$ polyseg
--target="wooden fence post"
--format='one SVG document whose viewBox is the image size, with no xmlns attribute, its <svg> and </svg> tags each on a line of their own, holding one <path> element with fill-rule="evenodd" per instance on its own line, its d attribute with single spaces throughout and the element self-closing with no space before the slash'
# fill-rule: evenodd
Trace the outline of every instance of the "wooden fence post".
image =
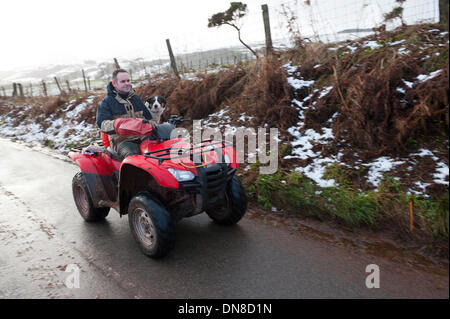
<svg viewBox="0 0 450 319">
<path fill-rule="evenodd" d="M 171 62 L 171 66 L 173 71 L 178 78 L 180 79 L 180 76 L 178 72 L 176 63 L 172 50 L 169 39 L 166 39 L 166 42 L 169 53 L 170 58 Z"/>
<path fill-rule="evenodd" d="M 71 92 L 72 90 L 70 87 L 69 80 L 66 80 L 66 83 L 68 92 Z"/>
<path fill-rule="evenodd" d="M 46 84 L 44 80 L 42 80 L 43 90 L 44 96 L 48 97 L 46 96 L 48 96 L 47 91 L 47 89 Z"/>
<path fill-rule="evenodd" d="M 58 80 L 55 76 L 54 79 L 56 83 L 59 90 L 60 94 L 63 94 L 63 91 L 60 86 L 60 85 Z"/>
<path fill-rule="evenodd" d="M 12 97 L 17 96 L 17 84 L 15 83 L 13 83 L 13 91 L 12 96 L 14 96 Z"/>
<path fill-rule="evenodd" d="M 271 53 L 273 48 L 272 43 L 271 35 L 270 24 L 269 13 L 267 4 L 265 4 L 260 7 L 262 7 L 262 11 L 264 23 L 265 35 L 266 49 L 266 53 L 267 55 Z"/>
<path fill-rule="evenodd" d="M 439 0 L 439 11 L 440 15 L 439 20 L 440 23 L 447 26 L 448 29 L 449 10 L 449 1 L 447 0 Z"/>
<path fill-rule="evenodd" d="M 84 83 L 86 93 L 88 90 L 87 84 L 86 82 L 86 78 L 85 73 L 83 68 L 82 71 L 82 72 Z"/>
<path fill-rule="evenodd" d="M 29 94 L 31 98 L 33 95 L 33 89 L 31 81 L 30 83 L 30 94 Z"/>
<path fill-rule="evenodd" d="M 6 96 L 6 92 L 4 87 L 2 87 L 3 95 L 5 98 Z"/>
<path fill-rule="evenodd" d="M 91 78 L 87 77 L 88 87 L 89 87 L 89 91 L 91 91 L 91 88 L 90 79 Z"/>
<path fill-rule="evenodd" d="M 114 62 L 115 66 L 116 69 L 120 69 L 120 66 L 116 58 L 114 58 Z"/>
<path fill-rule="evenodd" d="M 24 97 L 23 87 L 21 83 L 17 83 L 17 84 L 19 91 L 19 95 L 20 97 Z"/>
</svg>

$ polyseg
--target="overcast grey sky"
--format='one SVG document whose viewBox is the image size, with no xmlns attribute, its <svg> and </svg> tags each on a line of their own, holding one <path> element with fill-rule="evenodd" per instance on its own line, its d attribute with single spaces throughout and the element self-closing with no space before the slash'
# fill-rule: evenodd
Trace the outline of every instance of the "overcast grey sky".
<svg viewBox="0 0 450 319">
<path fill-rule="evenodd" d="M 167 55 L 165 43 L 165 39 L 170 38 L 175 53 L 184 53 L 200 49 L 208 49 L 239 44 L 234 30 L 227 26 L 211 29 L 207 28 L 208 17 L 229 7 L 230 0 L 195 0 L 191 1 L 175 0 L 146 1 L 140 0 L 16 0 L 0 2 L 0 25 L 2 44 L 0 56 L 0 72 L 20 67 L 64 63 L 75 63 L 87 60 L 106 61 L 114 57 L 123 58 L 134 57 L 155 58 Z M 373 25 L 381 15 L 381 8 L 392 6 L 395 0 L 311 0 L 313 7 L 305 8 L 303 0 L 243 0 L 248 5 L 249 13 L 243 25 L 243 38 L 249 41 L 257 41 L 265 38 L 261 15 L 261 4 L 269 4 L 273 37 L 287 37 L 284 25 L 285 17 L 280 16 L 280 3 L 287 3 L 301 15 L 302 32 L 311 33 L 310 22 L 324 25 L 325 32 L 336 32 L 348 27 Z M 407 0 L 406 6 L 411 6 L 417 12 L 428 11 L 435 16 L 435 0 Z"/>
</svg>

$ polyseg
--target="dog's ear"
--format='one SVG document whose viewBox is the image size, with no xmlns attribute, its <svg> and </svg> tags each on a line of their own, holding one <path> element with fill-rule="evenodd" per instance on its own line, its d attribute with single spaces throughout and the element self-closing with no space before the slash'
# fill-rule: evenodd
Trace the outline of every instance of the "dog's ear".
<svg viewBox="0 0 450 319">
<path fill-rule="evenodd" d="M 165 98 L 161 97 L 159 97 L 160 99 L 160 103 L 163 104 L 164 107 L 166 104 L 166 102 Z"/>
<path fill-rule="evenodd" d="M 151 104 L 153 104 L 155 102 L 155 98 L 156 97 L 153 96 L 149 97 L 146 101 L 146 103 Z"/>
</svg>

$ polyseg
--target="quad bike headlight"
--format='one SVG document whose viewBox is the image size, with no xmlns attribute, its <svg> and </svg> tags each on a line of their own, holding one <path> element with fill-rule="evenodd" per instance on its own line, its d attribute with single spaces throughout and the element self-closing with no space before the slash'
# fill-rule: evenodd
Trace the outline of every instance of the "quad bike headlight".
<svg viewBox="0 0 450 319">
<path fill-rule="evenodd" d="M 186 181 L 190 181 L 194 179 L 195 177 L 195 175 L 190 171 L 179 170 L 171 168 L 169 168 L 168 171 L 180 182 Z"/>
</svg>

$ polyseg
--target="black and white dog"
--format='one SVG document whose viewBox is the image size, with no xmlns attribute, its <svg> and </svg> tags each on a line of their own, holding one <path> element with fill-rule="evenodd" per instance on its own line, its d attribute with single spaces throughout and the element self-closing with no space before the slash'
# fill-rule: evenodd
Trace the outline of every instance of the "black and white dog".
<svg viewBox="0 0 450 319">
<path fill-rule="evenodd" d="M 163 97 L 159 96 L 152 96 L 145 101 L 145 106 L 147 107 L 151 114 L 153 119 L 156 123 L 160 123 L 161 115 L 165 109 L 166 104 L 166 100 Z"/>
</svg>

